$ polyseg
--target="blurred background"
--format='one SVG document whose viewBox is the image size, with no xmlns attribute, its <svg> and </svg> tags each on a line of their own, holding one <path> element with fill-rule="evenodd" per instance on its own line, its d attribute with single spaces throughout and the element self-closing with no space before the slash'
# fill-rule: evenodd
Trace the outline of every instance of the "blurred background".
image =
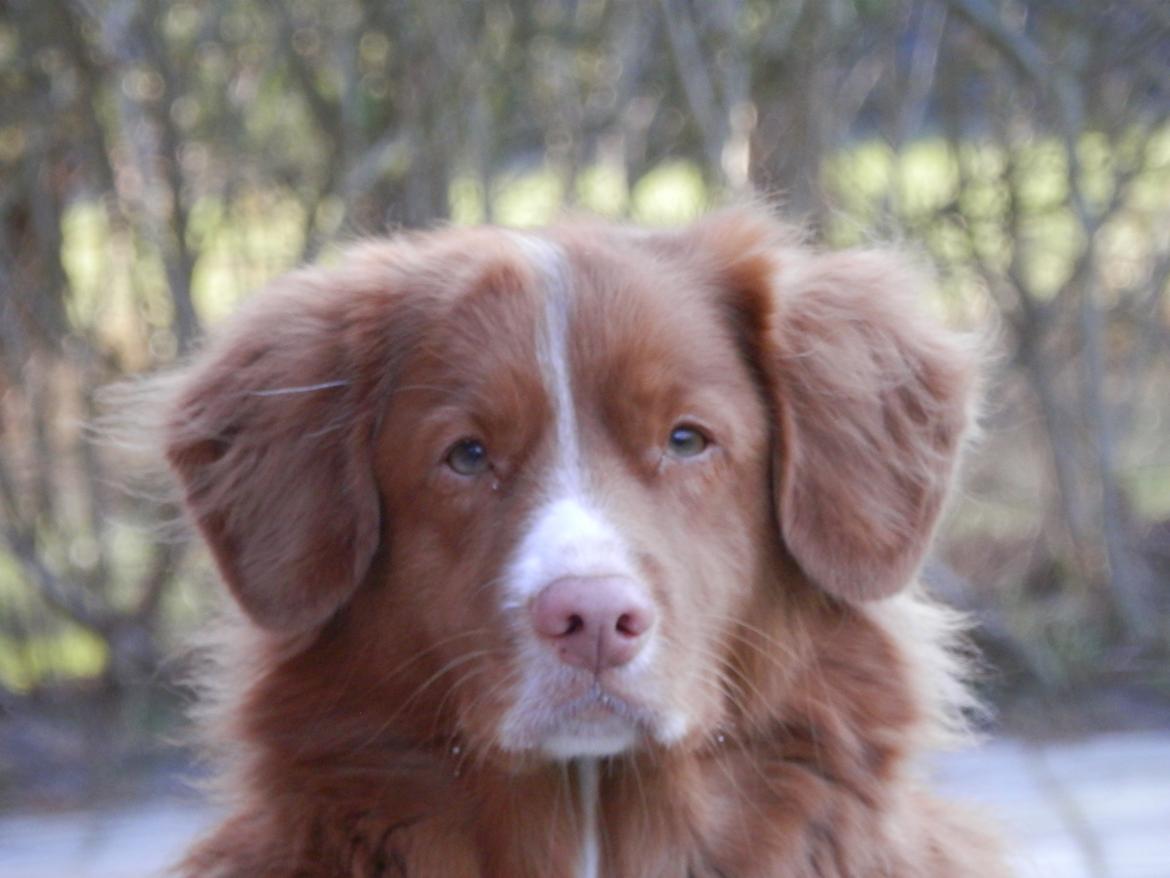
<svg viewBox="0 0 1170 878">
<path fill-rule="evenodd" d="M 681 223 L 738 194 L 764 192 L 829 246 L 894 240 L 927 256 L 939 274 L 936 306 L 957 324 L 994 330 L 999 356 L 989 381 L 984 434 L 927 577 L 936 593 L 974 615 L 987 665 L 979 683 L 997 711 L 993 733 L 1023 746 L 1123 731 L 1170 735 L 1170 8 L 1164 0 L 656 0 L 522 0 L 492 3 L 437 0 L 0 0 L 0 807 L 23 812 L 169 795 L 183 766 L 183 642 L 214 602 L 215 585 L 199 550 L 181 537 L 156 485 L 128 482 L 127 454 L 88 441 L 102 385 L 175 362 L 247 294 L 278 273 L 360 236 L 439 222 L 537 224 L 570 207 L 650 223 Z"/>
</svg>

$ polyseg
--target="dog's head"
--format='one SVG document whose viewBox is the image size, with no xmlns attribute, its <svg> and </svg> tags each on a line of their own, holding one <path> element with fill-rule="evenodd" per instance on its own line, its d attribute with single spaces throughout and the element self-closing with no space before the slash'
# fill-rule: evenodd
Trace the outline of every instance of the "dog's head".
<svg viewBox="0 0 1170 878">
<path fill-rule="evenodd" d="M 938 517 L 968 416 L 972 366 L 960 340 L 923 317 L 913 302 L 920 281 L 899 257 L 880 252 L 816 253 L 800 245 L 768 216 L 734 209 L 677 232 L 646 232 L 602 224 L 571 224 L 544 231 L 452 230 L 361 246 L 334 267 L 293 273 L 254 300 L 195 366 L 171 413 L 167 453 L 222 576 L 249 618 L 274 638 L 304 642 L 299 667 L 363 733 L 455 737 L 481 749 L 567 758 L 697 742 L 725 722 L 736 691 L 752 684 L 734 657 L 748 631 L 785 660 L 784 633 L 758 630 L 781 607 L 798 614 L 800 601 L 846 606 L 891 595 L 913 579 Z"/>
</svg>

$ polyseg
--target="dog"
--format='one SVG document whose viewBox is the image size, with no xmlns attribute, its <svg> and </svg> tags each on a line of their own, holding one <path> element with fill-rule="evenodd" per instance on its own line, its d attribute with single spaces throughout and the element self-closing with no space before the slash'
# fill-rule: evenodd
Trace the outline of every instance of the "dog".
<svg viewBox="0 0 1170 878">
<path fill-rule="evenodd" d="M 187 878 L 462 878 L 466 876 L 782 876 L 788 878 L 991 876 L 1007 874 L 992 833 L 926 788 L 918 762 L 926 751 L 963 739 L 970 708 L 956 621 L 915 583 L 973 418 L 979 347 L 923 312 L 921 272 L 896 251 L 817 251 L 764 208 L 739 206 L 669 231 L 578 218 L 546 229 L 452 228 L 357 244 L 331 266 L 295 270 L 252 299 L 181 375 L 164 411 L 165 456 L 238 611 L 224 623 L 207 694 L 227 816 L 176 867 Z"/>
</svg>

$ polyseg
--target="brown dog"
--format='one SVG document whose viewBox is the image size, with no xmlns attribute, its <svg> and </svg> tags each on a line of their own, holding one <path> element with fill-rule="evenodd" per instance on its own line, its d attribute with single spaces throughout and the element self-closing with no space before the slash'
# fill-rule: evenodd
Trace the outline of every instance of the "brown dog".
<svg viewBox="0 0 1170 878">
<path fill-rule="evenodd" d="M 181 874 L 206 878 L 541 876 L 992 876 L 1005 874 L 994 845 L 917 783 L 915 757 L 961 730 L 965 697 L 948 616 L 917 593 L 913 582 L 946 495 L 972 408 L 973 351 L 913 307 L 920 281 L 898 256 L 883 252 L 815 253 L 763 212 L 738 208 L 670 233 L 579 221 L 539 231 L 449 230 L 360 245 L 333 267 L 294 272 L 254 299 L 185 375 L 168 411 L 166 450 L 191 512 L 246 619 L 225 638 L 214 688 L 231 814 L 186 860 Z"/>
</svg>

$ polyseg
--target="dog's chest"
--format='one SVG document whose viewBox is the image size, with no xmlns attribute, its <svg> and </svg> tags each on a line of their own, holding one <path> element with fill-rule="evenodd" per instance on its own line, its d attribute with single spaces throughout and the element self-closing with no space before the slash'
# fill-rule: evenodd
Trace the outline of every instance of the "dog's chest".
<svg viewBox="0 0 1170 878">
<path fill-rule="evenodd" d="M 576 770 L 579 792 L 579 804 L 582 822 L 582 839 L 576 873 L 577 878 L 599 878 L 601 853 L 598 833 L 599 785 L 599 768 L 597 760 L 587 759 L 576 762 Z"/>
</svg>

